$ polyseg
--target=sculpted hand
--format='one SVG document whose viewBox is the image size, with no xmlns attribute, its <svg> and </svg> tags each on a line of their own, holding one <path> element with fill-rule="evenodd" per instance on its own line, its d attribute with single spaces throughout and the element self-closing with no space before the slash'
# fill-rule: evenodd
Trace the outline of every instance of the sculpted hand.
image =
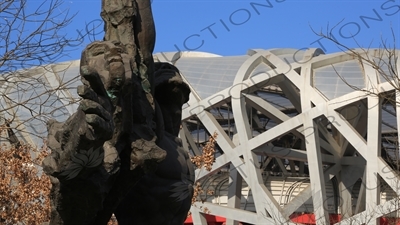
<svg viewBox="0 0 400 225">
<path fill-rule="evenodd" d="M 86 65 L 80 68 L 80 71 L 84 85 L 78 86 L 78 93 L 83 99 L 80 104 L 80 108 L 85 114 L 85 118 L 94 136 L 101 139 L 106 140 L 110 139 L 112 136 L 114 128 L 113 120 L 112 116 L 113 108 L 110 98 L 109 98 L 102 82 L 98 73 L 93 69 Z"/>
</svg>

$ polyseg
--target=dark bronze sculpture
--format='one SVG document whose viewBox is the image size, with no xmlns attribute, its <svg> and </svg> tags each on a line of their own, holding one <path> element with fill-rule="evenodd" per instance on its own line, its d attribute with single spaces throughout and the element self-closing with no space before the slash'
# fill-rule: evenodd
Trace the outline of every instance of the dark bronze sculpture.
<svg viewBox="0 0 400 225">
<path fill-rule="evenodd" d="M 189 210 L 193 193 L 192 186 L 194 178 L 193 168 L 187 153 L 182 147 L 181 141 L 177 137 L 180 125 L 180 114 L 182 105 L 187 102 L 190 91 L 188 87 L 182 80 L 177 68 L 166 63 L 154 63 L 152 55 L 155 39 L 155 29 L 149 0 L 103 0 L 101 15 L 105 23 L 105 40 L 89 44 L 82 53 L 80 71 L 83 85 L 78 87 L 78 93 L 82 98 L 79 108 L 66 122 L 49 121 L 48 147 L 53 151 L 43 162 L 44 171 L 51 176 L 52 183 L 51 202 L 52 206 L 51 225 L 66 224 L 106 224 L 114 212 L 120 225 L 127 224 L 182 224 Z"/>
<path fill-rule="evenodd" d="M 167 63 L 156 63 L 155 84 L 155 97 L 157 106 L 160 110 L 157 116 L 158 120 L 157 123 L 164 127 L 158 130 L 157 135 L 159 140 L 158 145 L 167 151 L 166 158 L 158 164 L 157 170 L 153 173 L 148 173 L 144 175 L 140 182 L 134 186 L 128 195 L 121 203 L 118 207 L 115 213 L 120 225 L 125 225 L 132 224 L 131 221 L 135 221 L 135 224 L 182 224 L 186 217 L 191 204 L 191 200 L 193 193 L 194 169 L 186 151 L 182 147 L 181 140 L 177 137 L 181 122 L 181 108 L 183 103 L 187 102 L 190 89 L 181 79 L 179 73 L 175 67 Z"/>
</svg>

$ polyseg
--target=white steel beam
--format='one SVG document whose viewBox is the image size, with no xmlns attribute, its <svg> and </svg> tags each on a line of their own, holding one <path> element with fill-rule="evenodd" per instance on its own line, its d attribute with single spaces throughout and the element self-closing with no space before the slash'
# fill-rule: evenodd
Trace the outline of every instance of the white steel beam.
<svg viewBox="0 0 400 225">
<path fill-rule="evenodd" d="M 238 209 L 233 209 L 228 207 L 222 206 L 208 202 L 200 203 L 201 202 L 196 202 L 194 207 L 193 205 L 191 210 L 194 208 L 199 211 L 205 211 L 209 213 L 207 214 L 213 215 L 217 215 L 222 217 L 229 218 L 235 220 L 252 224 L 260 224 L 258 223 L 257 222 L 257 217 L 258 215 L 256 213 Z M 268 218 L 264 219 L 270 224 L 274 224 L 272 219 Z"/>
<path fill-rule="evenodd" d="M 256 209 L 258 217 L 258 224 L 266 223 L 266 217 L 261 215 L 264 210 L 267 210 L 270 215 L 272 215 L 279 220 L 287 220 L 287 216 L 283 215 L 282 210 L 269 190 L 265 188 L 263 180 L 261 173 L 257 155 L 250 150 L 254 149 L 249 146 L 249 141 L 252 137 L 252 132 L 250 128 L 249 119 L 247 115 L 245 100 L 239 89 L 234 99 L 232 97 L 232 109 L 239 138 L 241 148 L 243 152 L 243 156 L 246 163 L 249 178 L 247 183 L 252 190 L 254 202 Z"/>
<path fill-rule="evenodd" d="M 314 132 L 317 130 L 317 125 L 313 119 L 314 118 L 306 118 L 303 126 L 313 128 L 305 132 L 306 138 L 306 142 L 307 156 L 310 175 L 310 181 L 313 203 L 315 217 L 317 225 L 329 225 L 329 214 L 327 208 L 325 204 L 327 199 L 326 194 L 325 182 L 323 173 L 321 151 L 320 149 L 318 132 Z"/>
</svg>

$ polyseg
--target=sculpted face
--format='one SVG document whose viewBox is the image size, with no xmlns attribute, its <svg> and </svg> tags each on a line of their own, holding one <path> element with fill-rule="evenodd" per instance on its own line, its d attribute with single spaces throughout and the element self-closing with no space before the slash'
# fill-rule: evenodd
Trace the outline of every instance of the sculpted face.
<svg viewBox="0 0 400 225">
<path fill-rule="evenodd" d="M 103 41 L 101 42 L 94 42 L 89 45 L 85 49 L 82 54 L 81 65 L 86 65 L 93 69 L 97 72 L 101 79 L 107 93 L 111 99 L 116 98 L 120 89 L 128 77 L 128 79 L 132 76 L 131 60 L 126 51 L 125 47 L 118 42 Z"/>
<path fill-rule="evenodd" d="M 185 94 L 186 94 L 182 88 L 180 86 L 176 85 L 177 86 L 172 86 L 168 88 L 170 92 L 167 92 L 169 96 L 169 98 L 174 99 L 173 101 L 168 101 L 160 103 L 163 115 L 165 125 L 165 129 L 172 134 L 176 136 L 178 136 L 179 133 L 182 116 L 182 106 L 186 101 L 182 100 L 185 98 Z"/>
</svg>

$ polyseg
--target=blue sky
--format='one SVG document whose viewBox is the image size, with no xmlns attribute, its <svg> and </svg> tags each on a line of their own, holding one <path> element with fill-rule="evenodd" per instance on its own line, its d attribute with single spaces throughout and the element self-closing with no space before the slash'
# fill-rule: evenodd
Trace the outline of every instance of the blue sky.
<svg viewBox="0 0 400 225">
<path fill-rule="evenodd" d="M 397 37 L 396 45 L 400 47 L 400 0 L 371 0 L 367 1 L 351 0 L 320 1 L 314 0 L 242 0 L 238 1 L 216 0 L 211 1 L 195 0 L 174 1 L 168 0 L 153 0 L 152 5 L 157 34 L 155 53 L 182 50 L 191 50 L 209 52 L 221 55 L 241 55 L 246 53 L 248 49 L 255 48 L 269 49 L 274 48 L 321 48 L 328 53 L 340 50 L 327 40 L 321 40 L 312 30 L 320 31 L 337 25 L 333 32 L 336 39 L 350 47 L 355 47 L 359 45 L 363 47 L 379 47 L 382 38 L 387 40 L 390 45 L 394 43 L 391 32 L 392 27 Z M 102 0 L 73 0 L 65 1 L 64 8 L 77 15 L 73 21 L 66 29 L 66 33 L 72 37 L 79 37 L 79 33 L 83 33 L 94 28 L 90 35 L 83 38 L 65 60 L 79 59 L 81 50 L 94 39 L 99 40 L 103 38 L 101 19 L 99 15 Z M 31 1 L 33 7 L 39 1 Z"/>
</svg>

